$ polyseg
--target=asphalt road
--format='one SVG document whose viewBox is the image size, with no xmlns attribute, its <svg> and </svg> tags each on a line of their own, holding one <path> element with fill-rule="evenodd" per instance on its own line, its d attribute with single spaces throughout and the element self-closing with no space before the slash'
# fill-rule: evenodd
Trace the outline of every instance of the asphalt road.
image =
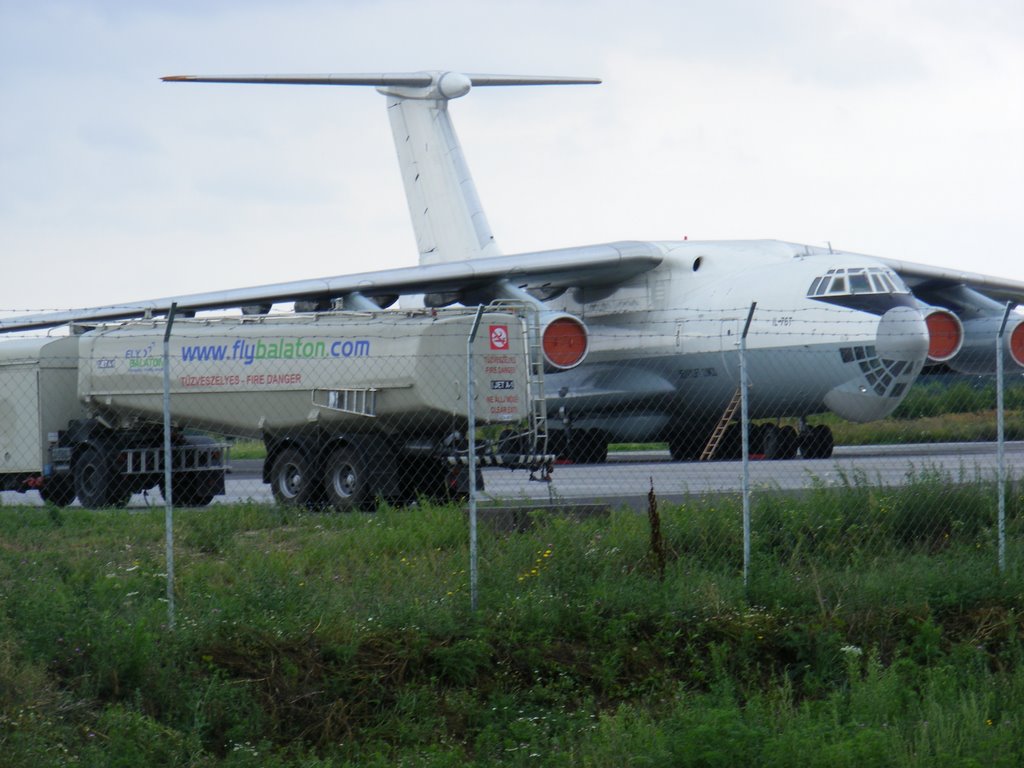
<svg viewBox="0 0 1024 768">
<path fill-rule="evenodd" d="M 525 474 L 498 470 L 485 470 L 485 494 L 488 499 L 604 503 L 644 508 L 652 485 L 660 500 L 681 501 L 694 496 L 741 493 L 743 466 L 741 461 L 697 462 L 671 462 L 667 452 L 616 453 L 606 465 L 555 466 L 550 487 L 528 481 Z M 771 489 L 791 491 L 810 488 L 815 485 L 836 486 L 853 483 L 892 487 L 902 485 L 926 472 L 937 472 L 955 479 L 996 479 L 998 466 L 995 443 L 957 443 L 939 445 L 873 446 L 836 447 L 833 458 L 819 460 L 749 461 L 749 480 L 752 491 Z M 1009 478 L 1024 478 L 1024 443 L 1016 442 L 1005 445 L 1005 464 Z"/>
<path fill-rule="evenodd" d="M 602 503 L 643 507 L 652 484 L 660 500 L 678 501 L 696 495 L 739 493 L 742 487 L 742 463 L 738 461 L 671 463 L 666 451 L 612 453 L 603 465 L 557 465 L 549 483 L 530 481 L 528 473 L 497 468 L 485 469 L 482 502 L 509 504 L 576 503 Z M 958 480 L 995 479 L 997 472 L 996 443 L 948 443 L 893 446 L 837 447 L 831 460 L 750 461 L 749 466 L 751 490 L 767 489 L 798 490 L 821 484 L 834 487 L 851 481 L 895 487 L 924 472 L 939 472 Z M 273 501 L 269 487 L 260 481 L 260 461 L 236 460 L 227 481 L 227 494 L 214 503 L 248 500 L 267 503 Z M 1006 443 L 1005 462 L 1009 478 L 1024 478 L 1024 442 Z M 2 492 L 0 504 L 42 504 L 36 491 L 25 494 Z M 146 496 L 137 493 L 130 502 L 132 507 L 158 506 L 163 503 L 158 491 Z"/>
</svg>

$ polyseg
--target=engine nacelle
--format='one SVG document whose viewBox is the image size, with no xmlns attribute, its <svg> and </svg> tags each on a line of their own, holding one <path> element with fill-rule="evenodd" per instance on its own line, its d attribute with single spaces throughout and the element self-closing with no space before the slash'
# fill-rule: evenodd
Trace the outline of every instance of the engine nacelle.
<svg viewBox="0 0 1024 768">
<path fill-rule="evenodd" d="M 553 371 L 562 371 L 571 369 L 583 362 L 589 349 L 589 335 L 586 325 L 578 318 L 568 313 L 545 311 L 540 313 L 540 340 L 546 369 Z"/>
<path fill-rule="evenodd" d="M 929 363 L 941 363 L 948 362 L 960 352 L 963 346 L 965 336 L 964 327 L 957 315 L 946 309 L 935 307 L 922 307 L 922 311 L 928 331 L 929 337 L 928 355 L 927 359 Z"/>
<path fill-rule="evenodd" d="M 964 337 L 960 350 L 950 359 L 945 361 L 950 368 L 960 373 L 969 374 L 992 374 L 996 372 L 996 340 L 1003 316 L 990 315 L 962 321 Z M 1003 339 L 1004 363 L 1005 371 L 1024 371 L 1024 318 L 1014 315 L 1008 320 Z"/>
</svg>

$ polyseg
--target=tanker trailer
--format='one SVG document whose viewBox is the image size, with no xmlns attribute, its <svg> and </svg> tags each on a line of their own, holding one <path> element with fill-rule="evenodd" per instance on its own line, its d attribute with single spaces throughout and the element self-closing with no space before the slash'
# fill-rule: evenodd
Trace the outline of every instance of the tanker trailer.
<svg viewBox="0 0 1024 768">
<path fill-rule="evenodd" d="M 267 448 L 262 477 L 280 503 L 310 506 L 330 505 L 341 510 L 371 506 L 377 498 L 402 502 L 419 496 L 444 497 L 466 490 L 466 344 L 475 315 L 464 311 L 427 310 L 413 312 L 329 313 L 176 320 L 170 342 L 171 417 L 176 428 L 261 439 Z M 67 432 L 72 468 L 79 463 L 83 442 L 102 443 L 125 431 L 136 433 L 162 425 L 164 359 L 161 351 L 165 322 L 146 320 L 98 328 L 81 335 L 77 395 L 91 416 Z M 480 451 L 481 461 L 534 468 L 551 459 L 544 452 L 542 362 L 531 360 L 525 317 L 506 309 L 484 313 L 474 348 L 474 377 L 479 394 L 473 410 L 477 423 L 508 425 L 514 454 L 485 444 Z"/>
</svg>

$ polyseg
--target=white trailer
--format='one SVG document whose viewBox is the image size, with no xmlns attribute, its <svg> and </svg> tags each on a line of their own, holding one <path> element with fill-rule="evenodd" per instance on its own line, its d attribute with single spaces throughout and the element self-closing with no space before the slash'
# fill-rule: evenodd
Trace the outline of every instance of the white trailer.
<svg viewBox="0 0 1024 768">
<path fill-rule="evenodd" d="M 53 476 L 49 452 L 57 443 L 59 433 L 75 420 L 85 417 L 85 410 L 77 397 L 78 368 L 77 359 L 78 339 L 73 337 L 22 339 L 0 344 L 0 488 L 11 490 L 39 489 L 45 499 L 51 499 L 60 504 L 67 503 L 67 490 L 63 485 L 64 481 L 44 482 L 44 478 Z"/>
<path fill-rule="evenodd" d="M 172 328 L 169 361 L 161 353 L 165 322 L 144 320 L 105 326 L 57 339 L 21 340 L 0 345 L 0 447 L 5 458 L 0 468 L 0 487 L 17 490 L 37 489 L 56 504 L 69 504 L 76 496 L 87 507 L 125 504 L 130 494 L 160 485 L 163 475 L 163 367 L 168 364 L 174 441 L 172 461 L 175 500 L 201 506 L 223 491 L 228 449 L 208 434 L 262 438 L 267 452 L 263 474 L 278 502 L 343 509 L 369 506 L 378 498 L 401 501 L 421 496 L 444 497 L 466 491 L 467 341 L 475 314 L 427 310 L 416 312 L 329 313 L 177 320 Z M 545 470 L 553 457 L 546 453 L 542 360 L 532 352 L 525 315 L 507 309 L 484 312 L 474 348 L 475 421 L 506 426 L 500 441 L 484 441 L 477 455 L 480 461 Z"/>
</svg>

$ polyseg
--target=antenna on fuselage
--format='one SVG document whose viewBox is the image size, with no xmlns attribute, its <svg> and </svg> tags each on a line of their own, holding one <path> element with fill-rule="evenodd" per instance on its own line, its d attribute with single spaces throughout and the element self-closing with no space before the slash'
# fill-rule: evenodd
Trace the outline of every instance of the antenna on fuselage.
<svg viewBox="0 0 1024 768">
<path fill-rule="evenodd" d="M 447 109 L 449 100 L 465 96 L 473 87 L 580 84 L 600 84 L 600 79 L 583 77 L 465 74 L 453 72 L 426 71 L 412 73 L 172 76 L 161 78 L 166 82 L 228 83 L 303 85 L 356 85 L 373 86 L 388 98 L 387 106 L 421 264 L 432 264 L 501 255 L 480 201 Z"/>
</svg>

